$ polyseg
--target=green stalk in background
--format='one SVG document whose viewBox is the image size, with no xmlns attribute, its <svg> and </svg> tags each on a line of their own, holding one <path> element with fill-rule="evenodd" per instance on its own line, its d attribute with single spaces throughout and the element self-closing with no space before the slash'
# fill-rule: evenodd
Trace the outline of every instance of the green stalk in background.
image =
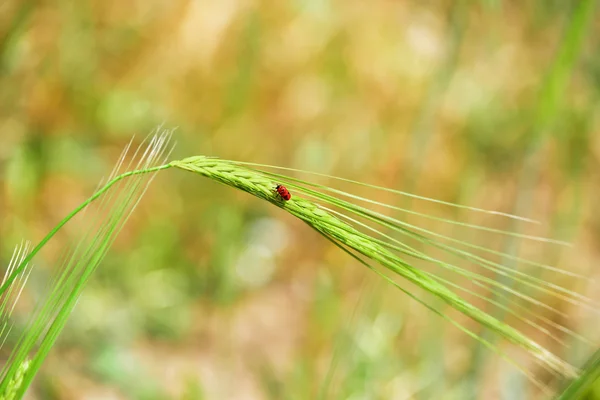
<svg viewBox="0 0 600 400">
<path fill-rule="evenodd" d="M 525 161 L 520 174 L 517 194 L 513 213 L 526 215 L 530 214 L 534 205 L 532 188 L 536 187 L 540 173 L 540 167 L 545 156 L 543 150 L 555 133 L 554 125 L 556 120 L 561 114 L 561 105 L 568 88 L 569 81 L 578 62 L 584 42 L 590 30 L 597 2 L 593 0 L 582 0 L 573 10 L 567 21 L 561 44 L 557 49 L 555 58 L 548 68 L 545 76 L 540 85 L 537 105 L 531 116 L 531 125 L 527 134 Z M 478 382 L 483 374 L 482 365 L 487 355 L 480 346 L 473 356 L 472 373 L 472 382 Z M 505 245 L 505 253 L 511 256 L 518 253 L 520 243 L 514 238 L 507 238 Z M 512 285 L 511 278 L 498 273 L 495 279 L 506 285 Z M 516 268 L 516 263 L 507 256 L 503 262 L 508 268 Z M 500 320 L 504 320 L 506 312 L 501 309 L 493 315 Z M 517 225 L 512 225 L 510 231 L 516 231 L 520 229 Z M 473 387 L 473 398 L 477 398 L 477 388 Z M 497 298 L 498 302 L 505 303 L 505 299 Z M 488 338 L 488 334 L 484 331 L 481 336 Z"/>
<path fill-rule="evenodd" d="M 522 284 L 559 300 L 590 309 L 595 307 L 586 298 L 557 285 L 542 281 L 524 273 L 508 269 L 479 255 L 487 250 L 491 255 L 496 252 L 434 233 L 355 204 L 363 202 L 466 227 L 531 240 L 552 241 L 520 234 L 505 232 L 424 215 L 357 196 L 325 186 L 258 169 L 269 166 L 238 163 L 200 155 L 164 164 L 170 132 L 165 132 L 151 139 L 149 147 L 135 166 L 129 165 L 124 173 L 114 174 L 105 185 L 57 225 L 16 267 L 0 288 L 0 295 L 5 294 L 38 252 L 64 225 L 89 206 L 97 206 L 97 212 L 86 223 L 87 232 L 66 257 L 50 287 L 50 293 L 41 303 L 2 370 L 0 386 L 0 400 L 15 399 L 23 396 L 63 328 L 86 283 L 141 198 L 156 172 L 173 168 L 189 171 L 244 191 L 270 203 L 298 218 L 390 283 L 479 341 L 524 372 L 536 385 L 545 390 L 544 383 L 538 381 L 532 372 L 510 360 L 501 347 L 483 339 L 463 325 L 421 300 L 395 278 L 401 277 L 480 324 L 508 342 L 524 350 L 554 376 L 571 379 L 579 376 L 576 369 L 514 327 L 493 317 L 490 313 L 474 305 L 459 293 L 479 296 L 493 306 L 499 306 L 485 296 L 479 295 L 462 283 L 468 282 L 484 289 L 486 293 L 498 293 L 507 298 L 519 297 L 533 307 L 556 310 L 531 296 L 526 295 L 473 271 L 431 256 L 410 243 L 428 246 L 485 269 L 508 275 Z M 544 334 L 556 339 L 556 334 L 536 323 L 536 315 L 526 308 L 509 310 Z M 453 272 L 460 280 L 456 283 L 414 266 L 413 260 L 430 264 Z M 275 190 L 276 184 L 284 184 L 294 193 L 290 201 L 284 201 Z M 561 272 L 551 267 L 514 257 L 515 261 Z M 581 337 L 556 323 L 556 331 L 576 337 Z M 382 230 L 402 235 L 402 240 L 387 234 Z M 407 194 L 389 189 L 372 187 L 403 195 Z M 458 206 L 476 211 L 484 210 Z"/>
<path fill-rule="evenodd" d="M 583 368 L 583 371 L 580 377 L 570 382 L 568 386 L 564 390 L 558 397 L 558 400 L 578 399 L 589 393 L 594 384 L 600 377 L 600 350 L 598 350 L 588 361 Z M 595 397 L 590 397 L 591 398 L 597 398 Z"/>
</svg>

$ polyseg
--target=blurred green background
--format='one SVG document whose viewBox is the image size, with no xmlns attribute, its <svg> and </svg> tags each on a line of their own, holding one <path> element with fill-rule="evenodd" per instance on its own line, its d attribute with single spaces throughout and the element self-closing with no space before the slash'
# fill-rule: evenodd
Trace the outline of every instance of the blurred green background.
<svg viewBox="0 0 600 400">
<path fill-rule="evenodd" d="M 574 249 L 534 246 L 521 249 L 536 260 L 599 278 L 600 216 L 596 209 L 600 191 L 600 26 L 594 1 L 298 1 L 62 1 L 3 1 L 0 5 L 0 262 L 6 266 L 14 245 L 24 238 L 37 242 L 62 218 L 94 191 L 98 181 L 109 172 L 133 134 L 140 140 L 157 126 L 176 127 L 174 159 L 199 154 L 317 171 L 454 202 L 517 213 L 543 221 L 534 233 L 574 242 Z M 29 399 L 281 399 L 528 398 L 532 395 L 526 379 L 511 367 L 395 289 L 379 284 L 377 278 L 290 216 L 247 195 L 179 170 L 161 173 L 85 291 L 60 340 L 38 376 Z M 577 364 L 592 353 L 575 347 L 552 349 Z M 370 191 L 369 197 L 401 206 L 420 207 L 408 200 Z M 597 323 L 574 315 L 568 326 L 591 333 Z M 474 221 L 503 229 L 520 229 L 505 221 L 480 217 Z M 42 257 L 37 263 L 39 281 L 46 279 L 53 266 Z M 469 214 L 445 209 L 437 215 L 473 221 Z M 67 231 L 55 239 L 56 249 L 77 239 Z M 507 252 L 520 244 L 508 240 L 492 243 Z M 457 234 L 464 240 L 477 240 L 473 232 Z M 34 302 L 36 293 L 28 293 L 25 302 Z"/>
</svg>

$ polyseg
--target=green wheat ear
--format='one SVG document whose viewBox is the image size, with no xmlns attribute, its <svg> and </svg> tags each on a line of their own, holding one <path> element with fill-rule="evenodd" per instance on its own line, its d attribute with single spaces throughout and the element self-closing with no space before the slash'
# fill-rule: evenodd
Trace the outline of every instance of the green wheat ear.
<svg viewBox="0 0 600 400">
<path fill-rule="evenodd" d="M 488 278 L 484 275 L 437 258 L 409 243 L 418 243 L 424 247 L 439 250 L 483 269 L 506 275 L 530 289 L 585 308 L 594 309 L 595 305 L 583 296 L 534 276 L 510 269 L 481 255 L 481 253 L 498 254 L 492 250 L 456 240 L 371 210 L 355 203 L 374 204 L 409 213 L 418 214 L 412 211 L 377 202 L 335 189 L 260 169 L 269 167 L 255 164 L 243 164 L 211 157 L 197 156 L 164 164 L 171 132 L 164 131 L 151 138 L 146 152 L 141 147 L 136 154 L 137 164 L 130 163 L 122 174 L 122 160 L 105 185 L 64 219 L 34 248 L 25 254 L 11 270 L 0 288 L 0 295 L 6 295 L 25 272 L 33 258 L 54 234 L 84 209 L 95 206 L 96 210 L 86 217 L 87 232 L 75 246 L 68 251 L 54 278 L 48 295 L 40 304 L 39 311 L 32 318 L 1 372 L 0 393 L 5 399 L 22 397 L 62 329 L 86 283 L 141 198 L 156 172 L 173 168 L 189 171 L 244 191 L 269 202 L 295 216 L 387 281 L 511 362 L 499 348 L 419 299 L 391 277 L 401 277 L 432 294 L 447 304 L 534 356 L 538 363 L 556 376 L 572 378 L 578 375 L 578 370 L 555 355 L 523 333 L 470 303 L 460 293 L 479 296 L 491 304 L 513 314 L 540 332 L 558 341 L 558 335 L 547 329 L 548 324 L 556 331 L 586 341 L 583 337 L 552 321 L 536 315 L 532 306 L 557 311 L 534 297 Z M 513 301 L 511 308 L 437 275 L 415 267 L 412 260 L 419 260 L 446 269 L 491 294 L 509 299 L 518 298 L 525 306 Z M 436 218 L 440 221 L 531 240 L 548 240 Z M 573 273 L 513 256 L 519 263 L 571 276 Z M 284 184 L 294 192 L 290 201 L 284 201 L 274 190 L 277 184 Z M 543 387 L 527 369 L 520 368 L 533 382 Z M 390 231 L 403 236 L 402 240 L 390 235 Z M 402 195 L 406 193 L 370 186 Z M 487 211 L 463 206 L 479 213 Z"/>
<path fill-rule="evenodd" d="M 296 195 L 290 201 L 282 201 L 272 189 L 286 177 L 250 169 L 232 162 L 209 157 L 197 156 L 169 163 L 174 167 L 194 172 L 211 179 L 242 190 L 272 203 L 300 219 L 374 270 L 361 256 L 386 268 L 393 273 L 401 276 L 439 298 L 446 303 L 511 342 L 527 350 L 551 371 L 561 376 L 573 377 L 577 376 L 577 370 L 522 333 L 471 304 L 458 295 L 442 282 L 429 274 L 414 267 L 389 249 L 391 248 L 409 255 L 429 258 L 425 255 L 417 253 L 416 249 L 405 249 L 384 242 L 358 230 L 338 217 L 330 210 L 314 202 Z M 297 185 L 298 180 L 288 178 L 289 185 L 300 191 L 343 208 L 348 213 L 353 212 L 367 218 L 371 217 L 384 226 L 393 227 L 392 219 L 325 194 Z M 496 351 L 501 352 L 496 347 L 480 338 L 466 328 L 454 322 L 461 329 Z M 388 278 L 389 282 L 402 289 L 398 284 Z M 273 180 L 274 175 L 280 180 Z"/>
<path fill-rule="evenodd" d="M 31 363 L 30 360 L 24 360 L 19 366 L 14 375 L 10 379 L 7 383 L 6 387 L 3 393 L 0 397 L 0 400 L 13 400 L 22 397 L 18 395 L 22 390 L 24 386 L 23 384 L 25 375 L 28 373 L 29 369 Z"/>
</svg>

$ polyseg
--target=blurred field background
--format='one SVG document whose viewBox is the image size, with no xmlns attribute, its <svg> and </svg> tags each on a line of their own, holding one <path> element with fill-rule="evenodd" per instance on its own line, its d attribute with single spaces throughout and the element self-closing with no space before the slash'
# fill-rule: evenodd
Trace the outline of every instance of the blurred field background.
<svg viewBox="0 0 600 400">
<path fill-rule="evenodd" d="M 0 3 L 0 263 L 6 265 L 15 244 L 24 238 L 37 242 L 64 216 L 91 194 L 101 177 L 106 176 L 133 135 L 140 139 L 157 126 L 177 127 L 175 158 L 200 154 L 305 169 L 403 190 L 448 201 L 516 213 L 544 222 L 529 229 L 500 219 L 449 210 L 375 192 L 366 193 L 374 199 L 502 229 L 517 229 L 575 243 L 573 248 L 522 243 L 426 222 L 430 228 L 600 279 L 600 213 L 596 212 L 600 193 L 600 23 L 592 1 L 298 1 L 271 2 L 259 1 L 9 1 Z M 380 280 L 292 217 L 247 195 L 177 170 L 161 173 L 83 294 L 66 328 L 28 394 L 30 399 L 446 399 L 491 398 L 518 399 L 534 396 L 525 377 L 464 334 Z M 598 335 L 598 321 L 573 314 L 568 326 Z M 576 346 L 552 349 L 578 365 L 592 353 Z M 34 278 L 43 283 L 53 265 L 40 257 Z M 598 299 L 598 292 L 575 280 L 572 286 Z M 56 246 L 76 240 L 67 232 L 55 239 Z M 35 293 L 26 293 L 26 302 L 35 301 Z M 588 397 L 600 398 L 600 387 Z"/>
</svg>

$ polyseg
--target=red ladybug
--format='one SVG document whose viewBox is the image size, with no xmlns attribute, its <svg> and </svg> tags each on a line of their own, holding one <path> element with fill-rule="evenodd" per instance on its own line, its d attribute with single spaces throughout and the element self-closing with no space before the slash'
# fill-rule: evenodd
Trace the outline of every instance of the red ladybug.
<svg viewBox="0 0 600 400">
<path fill-rule="evenodd" d="M 276 186 L 276 190 L 277 192 L 283 200 L 287 201 L 291 199 L 291 195 L 285 186 L 279 184 Z"/>
</svg>

